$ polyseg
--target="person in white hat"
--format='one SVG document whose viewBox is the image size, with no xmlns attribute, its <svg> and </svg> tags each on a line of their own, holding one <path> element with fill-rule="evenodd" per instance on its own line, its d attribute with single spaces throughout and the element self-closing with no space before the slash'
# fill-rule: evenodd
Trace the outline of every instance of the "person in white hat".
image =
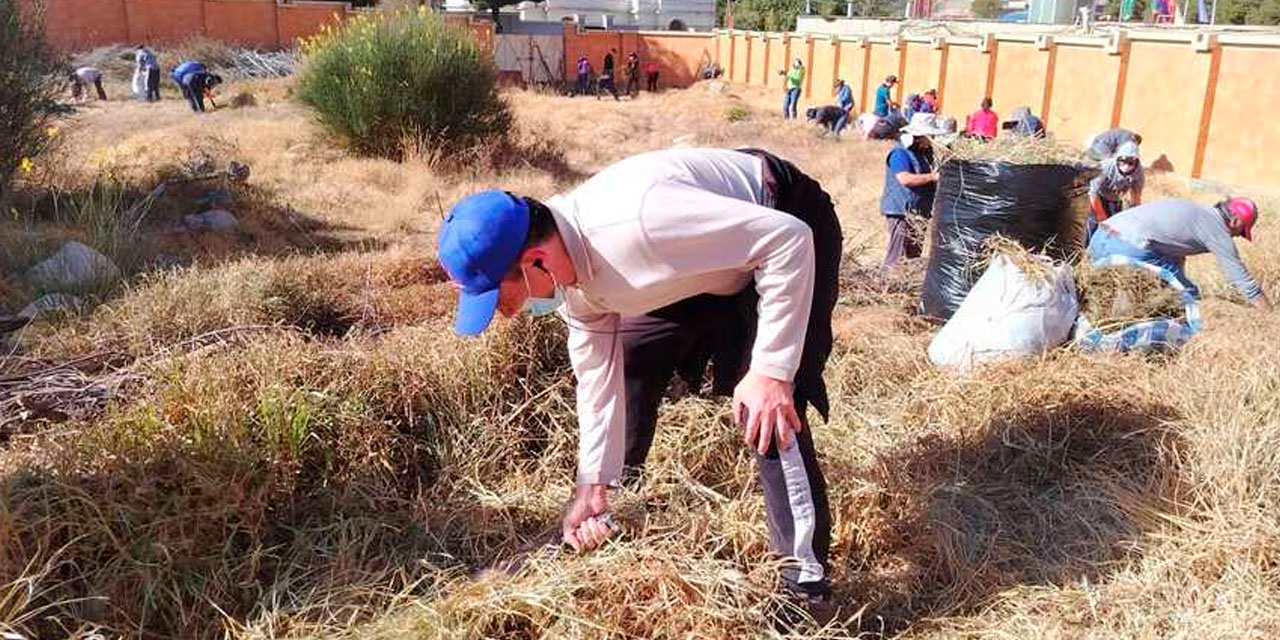
<svg viewBox="0 0 1280 640">
<path fill-rule="evenodd" d="M 934 164 L 932 138 L 951 138 L 953 133 L 939 123 L 934 114 L 916 113 L 900 133 L 899 144 L 890 151 L 886 159 L 886 172 L 880 210 L 885 217 L 889 241 L 882 269 L 889 270 L 902 258 L 918 258 L 922 251 L 921 234 L 917 231 L 931 215 L 938 176 Z"/>
<path fill-rule="evenodd" d="M 1140 150 L 1136 141 L 1129 141 L 1120 145 L 1113 156 L 1102 160 L 1100 173 L 1091 180 L 1089 185 L 1090 213 L 1087 225 L 1086 242 L 1091 237 L 1099 224 L 1125 209 L 1124 200 L 1126 196 L 1130 207 L 1141 204 L 1144 185 L 1144 173 L 1140 158 Z"/>
</svg>

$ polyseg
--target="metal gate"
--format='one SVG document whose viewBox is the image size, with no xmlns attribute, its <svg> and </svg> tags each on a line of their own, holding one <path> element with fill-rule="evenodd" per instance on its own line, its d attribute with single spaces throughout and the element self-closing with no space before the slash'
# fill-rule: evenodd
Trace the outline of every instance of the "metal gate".
<svg viewBox="0 0 1280 640">
<path fill-rule="evenodd" d="M 563 82 L 564 66 L 564 46 L 563 35 L 495 34 L 494 57 L 497 68 L 500 72 L 519 72 L 525 83 L 558 85 Z"/>
</svg>

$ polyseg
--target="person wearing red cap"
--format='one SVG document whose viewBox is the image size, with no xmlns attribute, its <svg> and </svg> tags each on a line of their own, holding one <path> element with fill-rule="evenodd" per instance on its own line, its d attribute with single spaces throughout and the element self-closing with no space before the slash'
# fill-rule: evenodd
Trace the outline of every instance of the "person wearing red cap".
<svg viewBox="0 0 1280 640">
<path fill-rule="evenodd" d="M 1186 277 L 1184 261 L 1187 256 L 1212 253 L 1228 281 L 1254 306 L 1266 310 L 1271 309 L 1271 304 L 1260 286 L 1247 270 L 1239 255 L 1233 239 L 1238 236 L 1251 241 L 1260 210 L 1253 201 L 1243 197 L 1232 197 L 1211 206 L 1204 206 L 1188 200 L 1173 199 L 1157 201 L 1127 209 L 1102 221 L 1089 241 L 1088 250 L 1091 259 L 1097 261 L 1111 255 L 1123 255 L 1170 270 L 1193 295 L 1199 296 L 1198 287 Z"/>
<path fill-rule="evenodd" d="M 579 441 L 577 489 L 563 516 L 562 539 L 578 550 L 592 549 L 608 537 L 609 487 L 638 481 L 654 435 L 660 401 L 675 373 L 699 388 L 710 361 L 714 392 L 733 395 L 733 410 L 745 443 L 755 452 L 771 545 L 778 555 L 796 559 L 780 571 L 785 586 L 812 612 L 829 604 L 828 559 L 832 522 L 824 480 L 805 416 L 810 404 L 825 418 L 829 405 L 822 373 L 832 346 L 831 316 L 837 298 L 842 235 L 832 201 L 819 184 L 790 163 L 760 149 L 671 149 L 636 155 L 604 169 L 574 190 L 543 202 L 495 190 L 474 194 L 455 205 L 442 225 L 438 238 L 440 264 L 460 290 L 455 330 L 468 336 L 482 332 L 496 315 L 558 313 L 568 326 L 568 350 L 576 377 Z"/>
</svg>

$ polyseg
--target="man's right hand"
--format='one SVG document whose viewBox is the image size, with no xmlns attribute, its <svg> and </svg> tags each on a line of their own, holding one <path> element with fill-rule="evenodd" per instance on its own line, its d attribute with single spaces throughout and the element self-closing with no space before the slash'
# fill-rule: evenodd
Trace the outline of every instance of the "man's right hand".
<svg viewBox="0 0 1280 640">
<path fill-rule="evenodd" d="M 574 496 L 567 506 L 562 525 L 562 539 L 579 552 L 590 550 L 600 545 L 611 535 L 612 531 L 599 517 L 608 511 L 607 492 L 607 485 L 599 484 L 577 486 Z"/>
</svg>

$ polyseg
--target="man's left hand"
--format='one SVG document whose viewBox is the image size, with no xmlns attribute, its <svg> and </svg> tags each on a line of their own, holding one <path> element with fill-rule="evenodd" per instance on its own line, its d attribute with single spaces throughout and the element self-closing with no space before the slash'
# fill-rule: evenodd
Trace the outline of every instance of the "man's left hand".
<svg viewBox="0 0 1280 640">
<path fill-rule="evenodd" d="M 735 420 L 743 431 L 743 441 L 749 446 L 753 446 L 760 455 L 765 455 L 776 439 L 780 450 L 788 449 L 795 434 L 803 430 L 804 425 L 796 410 L 792 383 L 768 377 L 751 369 L 734 390 L 733 405 Z"/>
</svg>

